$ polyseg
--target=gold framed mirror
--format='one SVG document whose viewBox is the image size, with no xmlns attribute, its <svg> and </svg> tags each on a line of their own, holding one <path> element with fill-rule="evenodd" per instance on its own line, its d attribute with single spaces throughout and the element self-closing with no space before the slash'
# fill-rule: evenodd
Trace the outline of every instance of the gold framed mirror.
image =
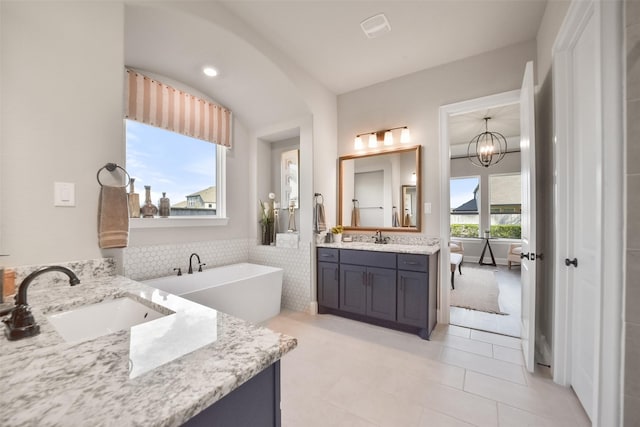
<svg viewBox="0 0 640 427">
<path fill-rule="evenodd" d="M 368 153 L 347 155 L 339 158 L 339 202 L 338 223 L 348 230 L 377 230 L 407 232 L 421 232 L 422 212 L 421 205 L 421 145 L 407 147 L 401 147 Z"/>
</svg>

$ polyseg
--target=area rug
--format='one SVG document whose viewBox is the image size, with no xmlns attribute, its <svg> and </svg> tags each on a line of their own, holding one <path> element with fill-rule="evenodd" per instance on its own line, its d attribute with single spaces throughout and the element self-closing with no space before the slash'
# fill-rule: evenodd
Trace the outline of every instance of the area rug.
<svg viewBox="0 0 640 427">
<path fill-rule="evenodd" d="M 499 295 L 499 287 L 494 272 L 462 266 L 462 276 L 456 270 L 454 282 L 455 289 L 450 292 L 450 305 L 458 307 L 498 314 L 507 314 L 500 311 L 498 299 Z"/>
</svg>

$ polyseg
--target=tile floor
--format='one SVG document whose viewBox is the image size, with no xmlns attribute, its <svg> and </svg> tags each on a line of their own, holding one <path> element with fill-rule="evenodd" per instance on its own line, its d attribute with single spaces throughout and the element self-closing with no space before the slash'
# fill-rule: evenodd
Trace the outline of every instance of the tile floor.
<svg viewBox="0 0 640 427">
<path fill-rule="evenodd" d="M 489 313 L 457 307 L 450 307 L 450 324 L 507 335 L 520 338 L 521 318 L 521 291 L 520 266 L 514 266 L 509 270 L 507 266 L 481 266 L 476 263 L 465 263 L 462 269 L 464 275 L 474 271 L 470 268 L 465 269 L 465 266 L 486 270 L 494 272 L 500 291 L 499 300 L 500 310 L 508 315 L 502 315 Z"/>
<path fill-rule="evenodd" d="M 329 315 L 314 316 L 299 312 L 284 311 L 265 325 L 274 330 L 297 337 L 298 347 L 282 359 L 282 427 L 375 426 L 381 427 L 512 426 L 589 426 L 589 421 L 573 392 L 552 382 L 547 372 L 527 373 L 523 366 L 519 340 L 515 338 L 453 326 L 437 325 L 429 342 L 416 336 Z"/>
</svg>

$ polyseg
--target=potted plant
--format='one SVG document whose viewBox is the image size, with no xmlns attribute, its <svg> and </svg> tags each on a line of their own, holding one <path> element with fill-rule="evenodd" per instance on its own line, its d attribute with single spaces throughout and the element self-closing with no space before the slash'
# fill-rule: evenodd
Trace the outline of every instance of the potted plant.
<svg viewBox="0 0 640 427">
<path fill-rule="evenodd" d="M 339 243 L 342 241 L 343 226 L 339 225 L 338 225 L 331 228 L 331 233 L 333 234 L 333 238 L 334 242 Z"/>
</svg>

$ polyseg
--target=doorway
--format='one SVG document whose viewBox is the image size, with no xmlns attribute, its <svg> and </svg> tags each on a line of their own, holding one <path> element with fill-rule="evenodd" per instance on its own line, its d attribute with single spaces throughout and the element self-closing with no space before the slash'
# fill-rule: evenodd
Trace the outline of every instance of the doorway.
<svg viewBox="0 0 640 427">
<path fill-rule="evenodd" d="M 513 261 L 513 252 L 520 248 L 521 226 L 521 204 L 520 115 L 519 102 L 505 105 L 489 106 L 452 115 L 449 121 L 449 146 L 450 194 L 449 209 L 450 237 L 456 251 L 463 255 L 463 267 L 452 280 L 459 285 L 451 289 L 449 314 L 451 324 L 520 338 L 521 308 L 521 298 L 520 261 Z M 469 144 L 472 139 L 486 130 L 496 132 L 505 137 L 506 146 L 504 158 L 490 167 L 479 167 L 469 160 Z"/>
</svg>

